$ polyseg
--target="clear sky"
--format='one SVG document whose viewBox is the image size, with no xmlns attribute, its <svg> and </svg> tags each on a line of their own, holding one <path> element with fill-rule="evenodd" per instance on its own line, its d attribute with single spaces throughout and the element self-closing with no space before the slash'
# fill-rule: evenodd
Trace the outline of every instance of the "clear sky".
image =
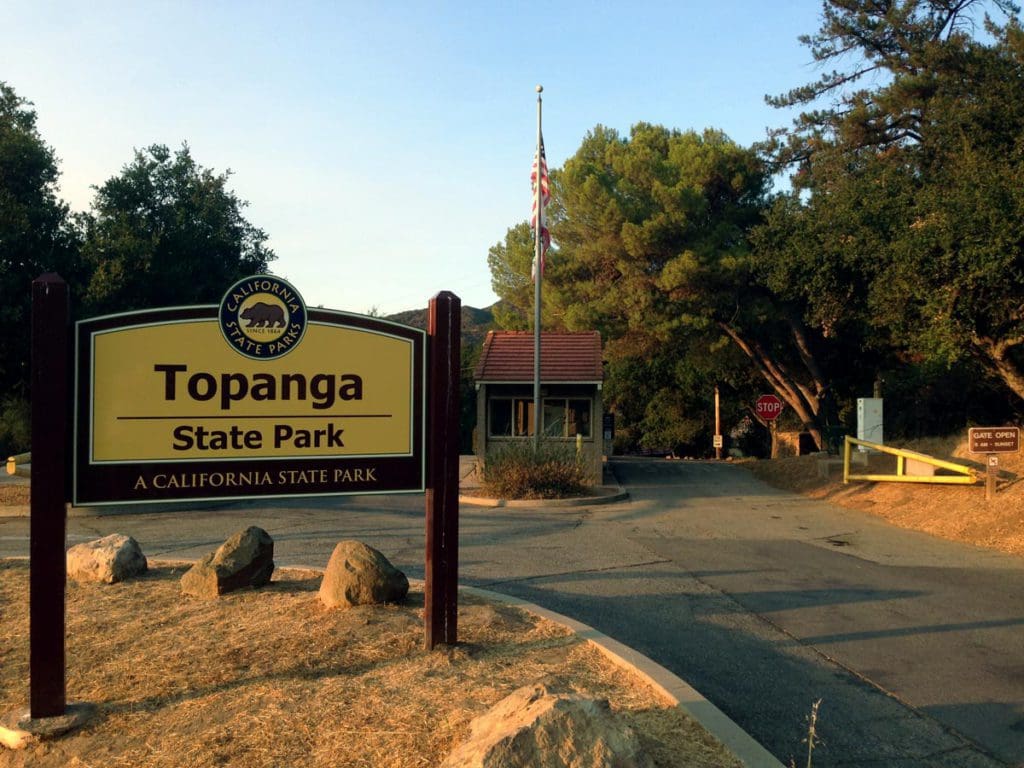
<svg viewBox="0 0 1024 768">
<path fill-rule="evenodd" d="M 486 260 L 488 249 L 530 213 L 529 172 L 536 140 L 536 84 L 544 85 L 544 135 L 549 166 L 559 167 L 597 123 L 625 131 L 641 120 L 681 129 L 719 128 L 744 145 L 763 138 L 767 128 L 789 125 L 790 115 L 766 106 L 762 98 L 813 80 L 819 72 L 797 37 L 818 28 L 818 0 L 739 0 L 656 2 L 155 2 L 7 0 L 1 10 L 0 78 L 36 105 L 40 132 L 61 160 L 63 198 L 76 210 L 88 209 L 95 186 L 118 173 L 138 146 L 188 143 L 197 162 L 216 171 L 232 169 L 231 189 L 249 204 L 245 216 L 268 233 L 277 258 L 271 270 L 295 284 L 308 304 L 364 313 L 373 306 L 386 313 L 419 307 L 440 290 L 453 290 L 468 306 L 486 306 L 494 301 Z"/>
</svg>

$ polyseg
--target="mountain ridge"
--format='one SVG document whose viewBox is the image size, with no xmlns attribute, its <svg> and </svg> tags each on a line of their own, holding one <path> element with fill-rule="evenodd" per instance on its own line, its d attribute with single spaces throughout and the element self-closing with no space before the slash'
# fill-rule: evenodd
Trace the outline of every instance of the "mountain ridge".
<svg viewBox="0 0 1024 768">
<path fill-rule="evenodd" d="M 476 346 L 482 344 L 487 332 L 495 329 L 495 323 L 493 311 L 495 304 L 485 308 L 477 308 L 469 306 L 461 306 L 461 334 L 463 347 Z M 428 319 L 428 310 L 424 308 L 403 311 L 384 316 L 383 319 L 426 330 Z"/>
</svg>

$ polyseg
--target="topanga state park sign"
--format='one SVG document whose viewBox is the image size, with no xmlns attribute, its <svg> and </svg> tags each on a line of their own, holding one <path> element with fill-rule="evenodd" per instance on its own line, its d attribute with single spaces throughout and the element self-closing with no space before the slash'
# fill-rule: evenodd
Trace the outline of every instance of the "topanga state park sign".
<svg viewBox="0 0 1024 768">
<path fill-rule="evenodd" d="M 31 371 L 33 385 L 31 410 L 33 470 L 31 475 L 29 709 L 31 719 L 67 718 L 65 669 L 66 503 L 90 505 L 286 496 L 425 492 L 424 638 L 426 649 L 457 642 L 458 482 L 460 299 L 446 290 L 429 300 L 428 332 L 375 318 L 307 307 L 289 282 L 267 274 L 248 277 L 229 286 L 220 304 L 145 310 L 82 320 L 69 335 L 69 290 L 61 276 L 48 272 L 32 282 Z"/>
<path fill-rule="evenodd" d="M 247 497 L 424 491 L 424 457 L 425 335 L 421 330 L 368 317 L 306 307 L 296 289 L 279 277 L 260 275 L 240 280 L 228 289 L 219 305 L 158 309 L 89 319 L 75 324 L 75 421 L 72 500 L 75 505 Z"/>
</svg>

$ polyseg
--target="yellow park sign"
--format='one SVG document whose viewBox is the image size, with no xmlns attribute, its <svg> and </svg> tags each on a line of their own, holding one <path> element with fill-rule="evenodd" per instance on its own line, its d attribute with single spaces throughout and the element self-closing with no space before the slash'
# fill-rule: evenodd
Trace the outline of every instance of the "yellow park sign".
<svg viewBox="0 0 1024 768">
<path fill-rule="evenodd" d="M 296 290 L 282 279 L 261 274 L 230 285 L 220 305 L 162 309 L 95 318 L 76 324 L 76 401 L 73 500 L 75 504 L 126 503 L 160 500 L 241 498 L 256 495 L 325 495 L 424 490 L 424 334 L 421 330 L 368 317 L 326 310 L 307 310 Z"/>
</svg>

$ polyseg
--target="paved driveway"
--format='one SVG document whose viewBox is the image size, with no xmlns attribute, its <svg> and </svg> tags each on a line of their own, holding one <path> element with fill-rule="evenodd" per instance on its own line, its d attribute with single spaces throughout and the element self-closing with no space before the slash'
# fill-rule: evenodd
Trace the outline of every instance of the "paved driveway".
<svg viewBox="0 0 1024 768">
<path fill-rule="evenodd" d="M 608 511 L 595 508 L 572 539 L 591 548 L 598 537 L 619 553 L 636 549 L 633 566 L 594 568 L 500 584 L 496 587 L 571 614 L 655 658 L 690 682 L 785 762 L 799 752 L 804 718 L 813 700 L 822 698 L 820 728 L 826 742 L 814 765 L 958 766 L 1024 764 L 1024 561 L 895 529 L 871 517 L 770 490 L 740 468 L 722 464 L 620 460 L 614 465 L 633 502 Z"/>
<path fill-rule="evenodd" d="M 819 728 L 825 744 L 815 754 L 814 766 L 991 766 L 1024 764 L 1024 561 L 895 529 L 863 513 L 835 508 L 769 489 L 741 468 L 726 464 L 622 459 L 613 467 L 631 494 L 630 502 L 602 507 L 554 510 L 462 508 L 460 579 L 528 599 L 586 622 L 647 654 L 691 683 L 785 762 L 802 754 L 806 715 L 815 699 L 822 699 Z M 240 526 L 258 524 L 273 534 L 279 564 L 324 564 L 336 540 L 356 537 L 380 549 L 411 576 L 423 576 L 423 498 L 390 496 L 252 504 L 185 512 L 70 518 L 69 544 L 115 531 L 135 535 L 150 556 L 199 557 Z M 27 519 L 0 519 L 0 555 L 27 554 Z"/>
</svg>

